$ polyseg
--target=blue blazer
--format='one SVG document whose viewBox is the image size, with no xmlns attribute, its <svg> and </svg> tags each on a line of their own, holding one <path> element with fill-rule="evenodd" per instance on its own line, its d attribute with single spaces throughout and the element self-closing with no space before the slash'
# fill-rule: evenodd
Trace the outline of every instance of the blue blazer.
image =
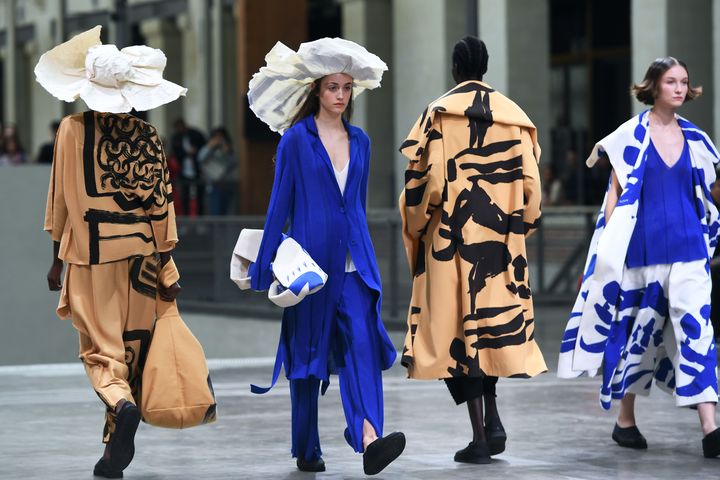
<svg viewBox="0 0 720 480">
<path fill-rule="evenodd" d="M 282 231 L 289 219 L 288 235 L 294 238 L 328 275 L 327 283 L 320 291 L 306 297 L 298 305 L 284 309 L 281 332 L 272 383 L 268 388 L 252 387 L 256 393 L 263 393 L 274 385 L 282 363 L 289 379 L 307 378 L 311 376 L 327 381 L 330 370 L 329 358 L 332 354 L 336 362 L 342 360 L 342 343 L 335 340 L 337 332 L 335 319 L 338 301 L 342 292 L 346 255 L 349 250 L 358 273 L 375 297 L 375 322 L 377 330 L 380 360 L 385 370 L 395 361 L 396 352 L 385 330 L 380 317 L 381 299 L 381 282 L 366 218 L 366 206 L 370 151 L 370 140 L 361 129 L 344 122 L 350 141 L 350 158 L 348 178 L 344 193 L 340 192 L 331 161 L 319 137 L 315 121 L 312 115 L 300 121 L 284 133 L 277 150 L 274 181 L 263 236 L 251 282 L 252 289 L 265 291 L 273 281 L 271 263 L 281 240 Z"/>
</svg>

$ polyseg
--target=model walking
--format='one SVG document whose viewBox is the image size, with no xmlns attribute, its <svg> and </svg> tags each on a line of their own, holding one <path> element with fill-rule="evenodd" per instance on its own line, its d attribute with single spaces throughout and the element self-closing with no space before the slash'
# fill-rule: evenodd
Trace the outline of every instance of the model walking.
<svg viewBox="0 0 720 480">
<path fill-rule="evenodd" d="M 128 47 L 119 51 L 114 45 L 101 45 L 99 25 L 56 47 L 42 56 L 35 70 L 38 82 L 55 97 L 70 102 L 81 97 L 92 110 L 64 117 L 56 137 L 44 228 L 51 236 L 53 243 L 53 261 L 47 277 L 50 290 L 62 290 L 57 312 L 61 318 L 70 318 L 80 337 L 80 355 L 93 388 L 107 408 L 104 439 L 107 448 L 93 470 L 95 475 L 111 478 L 122 477 L 134 454 L 134 436 L 141 417 L 137 405 L 142 368 L 152 334 L 156 313 L 157 297 L 172 302 L 180 289 L 179 284 L 165 285 L 159 279 L 167 276 L 167 269 L 175 269 L 171 256 L 177 237 L 168 170 L 160 138 L 153 126 L 127 113 L 132 109 L 147 110 L 172 101 L 185 94 L 186 89 L 162 79 L 166 59 L 162 51 L 143 46 Z M 64 263 L 68 264 L 64 281 L 60 282 Z"/>
<path fill-rule="evenodd" d="M 407 332 L 402 360 L 411 379 L 444 379 L 456 404 L 467 403 L 473 434 L 472 442 L 454 455 L 457 462 L 486 463 L 505 449 L 506 435 L 496 405 L 496 384 L 499 377 L 532 377 L 547 369 L 534 337 L 534 321 L 525 240 L 539 225 L 541 192 L 538 165 L 540 153 L 534 125 L 517 105 L 482 81 L 488 65 L 488 54 L 484 43 L 475 37 L 466 37 L 455 45 L 453 52 L 453 76 L 458 85 L 429 105 L 418 120 L 399 150 L 410 160 L 405 176 L 406 184 L 400 198 L 400 210 L 403 221 L 403 238 L 413 280 Z"/>
<path fill-rule="evenodd" d="M 648 395 L 654 379 L 664 390 L 674 393 L 677 407 L 696 406 L 703 433 L 702 448 L 706 458 L 720 455 L 720 433 L 715 422 L 715 405 L 718 399 L 716 366 L 717 360 L 710 314 L 710 291 L 709 260 L 716 245 L 718 232 L 718 213 L 710 195 L 719 155 L 708 136 L 696 126 L 674 112 L 686 102 L 700 96 L 701 88 L 691 86 L 688 70 L 684 63 L 672 57 L 656 59 L 648 69 L 642 82 L 633 86 L 634 97 L 651 108 L 634 117 L 596 144 L 587 161 L 590 167 L 602 156 L 607 156 L 612 166 L 610 184 L 600 212 L 591 244 L 582 285 L 563 338 L 558 371 L 559 377 L 573 377 L 586 373 L 593 375 L 602 368 L 601 406 L 610 410 L 612 400 L 620 400 L 620 411 L 611 437 L 622 447 L 647 449 L 647 442 L 637 427 L 634 409 L 636 395 Z"/>
<path fill-rule="evenodd" d="M 403 451 L 405 440 L 399 431 L 383 437 L 383 400 L 381 370 L 389 369 L 397 355 L 380 318 L 381 283 L 366 218 L 366 206 L 371 142 L 362 130 L 349 124 L 353 97 L 363 90 L 377 88 L 386 65 L 362 47 L 346 40 L 326 38 L 302 44 L 296 53 L 278 42 L 266 57 L 267 64 L 251 80 L 248 94 L 251 109 L 274 130 L 283 133 L 275 160 L 275 177 L 262 240 L 252 280 L 252 289 L 267 290 L 273 279 L 271 265 L 287 220 L 291 222 L 287 234 L 296 240 L 329 276 L 324 288 L 284 311 L 273 381 L 274 385 L 282 364 L 290 383 L 292 411 L 292 452 L 301 471 L 325 471 L 318 431 L 318 397 L 327 387 L 330 371 L 337 370 L 347 425 L 344 438 L 356 452 L 363 452 L 365 474 L 377 474 Z M 269 389 L 252 387 L 257 394 Z"/>
</svg>

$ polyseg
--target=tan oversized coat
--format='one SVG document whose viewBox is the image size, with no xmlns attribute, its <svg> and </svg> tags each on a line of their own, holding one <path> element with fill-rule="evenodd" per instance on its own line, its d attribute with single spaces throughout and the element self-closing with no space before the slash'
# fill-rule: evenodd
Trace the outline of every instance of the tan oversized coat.
<svg viewBox="0 0 720 480">
<path fill-rule="evenodd" d="M 410 160 L 405 176 L 405 188 L 400 197 L 400 210 L 403 222 L 403 238 L 413 280 L 412 296 L 408 314 L 408 329 L 402 359 L 411 378 L 432 379 L 459 376 L 533 377 L 547 369 L 541 353 L 534 339 L 534 321 L 525 240 L 539 225 L 541 192 L 538 167 L 540 153 L 534 125 L 517 105 L 482 82 L 471 81 L 460 84 L 428 106 L 414 126 L 400 150 Z"/>
<path fill-rule="evenodd" d="M 169 174 L 160 138 L 153 126 L 130 114 L 116 114 L 89 111 L 68 116 L 62 120 L 56 138 L 53 163 L 46 208 L 44 227 L 54 241 L 60 242 L 59 258 L 68 263 L 80 265 L 95 265 L 172 250 L 177 242 L 177 235 Z"/>
</svg>

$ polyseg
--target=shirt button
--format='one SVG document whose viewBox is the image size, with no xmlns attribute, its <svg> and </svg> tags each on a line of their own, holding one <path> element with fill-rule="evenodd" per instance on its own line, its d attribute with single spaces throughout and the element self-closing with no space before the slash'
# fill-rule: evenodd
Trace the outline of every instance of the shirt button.
<svg viewBox="0 0 720 480">
<path fill-rule="evenodd" d="M 341 213 L 345 213 L 345 209 L 344 207 L 340 207 L 340 211 Z"/>
<path fill-rule="evenodd" d="M 350 242 L 351 245 L 356 245 L 356 243 L 357 243 L 355 239 L 351 239 Z"/>
</svg>

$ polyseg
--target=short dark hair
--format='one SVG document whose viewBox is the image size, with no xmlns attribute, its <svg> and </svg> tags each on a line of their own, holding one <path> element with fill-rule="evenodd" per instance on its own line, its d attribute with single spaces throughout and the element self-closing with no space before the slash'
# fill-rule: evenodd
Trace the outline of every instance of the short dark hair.
<svg viewBox="0 0 720 480">
<path fill-rule="evenodd" d="M 688 74 L 688 91 L 685 98 L 685 102 L 692 100 L 698 97 L 702 94 L 702 86 L 693 87 L 690 83 L 689 71 L 686 64 L 682 61 L 670 56 L 658 58 L 653 61 L 647 70 L 643 81 L 638 84 L 633 84 L 631 88 L 631 93 L 640 102 L 647 105 L 654 105 L 658 92 L 659 87 L 658 85 L 663 74 L 671 68 L 678 65 L 684 68 Z"/>
<path fill-rule="evenodd" d="M 466 36 L 454 45 L 452 56 L 452 61 L 458 74 L 464 78 L 472 80 L 481 80 L 487 71 L 489 57 L 487 48 L 483 41 L 473 36 Z"/>
</svg>

